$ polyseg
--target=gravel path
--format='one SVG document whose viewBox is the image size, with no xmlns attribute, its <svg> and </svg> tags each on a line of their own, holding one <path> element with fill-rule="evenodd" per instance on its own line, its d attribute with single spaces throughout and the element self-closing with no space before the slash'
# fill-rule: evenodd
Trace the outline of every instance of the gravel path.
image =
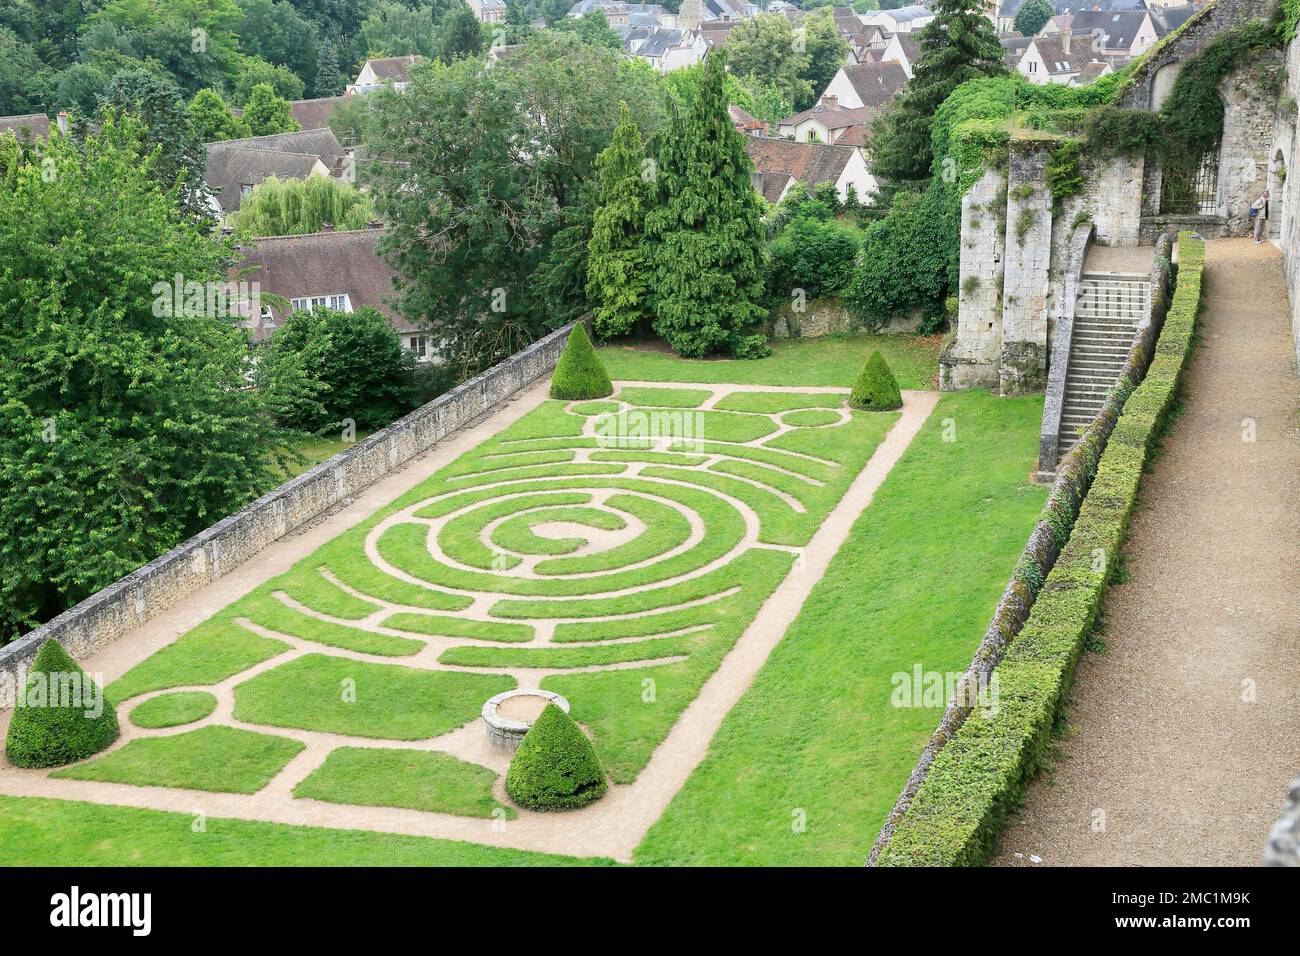
<svg viewBox="0 0 1300 956">
<path fill-rule="evenodd" d="M 1061 761 L 1031 785 L 1023 814 L 1004 833 L 998 865 L 1099 865 L 1255 865 L 1300 759 L 1300 392 L 1289 331 L 1289 311 L 1277 249 L 1242 239 L 1209 242 L 1201 336 L 1186 382 L 1186 408 L 1143 486 L 1125 552 L 1129 581 L 1111 589 L 1105 604 L 1107 654 L 1085 654 L 1079 666 L 1069 715 L 1072 727 Z M 1247 418 L 1255 423 L 1254 442 L 1243 440 Z"/>
</svg>

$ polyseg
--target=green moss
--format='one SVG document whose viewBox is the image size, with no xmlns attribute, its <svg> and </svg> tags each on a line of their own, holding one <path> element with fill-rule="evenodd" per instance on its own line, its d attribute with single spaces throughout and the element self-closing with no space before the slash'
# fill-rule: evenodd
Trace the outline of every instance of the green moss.
<svg viewBox="0 0 1300 956">
<path fill-rule="evenodd" d="M 877 411 L 890 410 L 900 408 L 902 404 L 901 395 L 898 384 L 885 360 L 879 351 L 873 351 L 853 387 L 848 403 L 854 408 Z"/>
<path fill-rule="evenodd" d="M 565 348 L 558 361 L 552 377 L 550 398 L 571 401 L 603 398 L 612 395 L 613 386 L 603 365 L 597 356 L 582 321 L 574 324 Z"/>
<path fill-rule="evenodd" d="M 524 737 L 510 765 L 506 779 L 506 791 L 514 801 L 525 808 L 541 811 L 574 809 L 588 804 L 604 795 L 608 785 L 592 744 L 573 720 L 556 705 L 548 704 Z"/>
<path fill-rule="evenodd" d="M 23 694 L 11 718 L 6 741 L 6 756 L 11 763 L 20 767 L 53 767 L 84 759 L 108 747 L 120 735 L 116 711 L 96 682 L 85 673 L 58 641 L 50 639 L 42 645 L 27 675 Z"/>
</svg>

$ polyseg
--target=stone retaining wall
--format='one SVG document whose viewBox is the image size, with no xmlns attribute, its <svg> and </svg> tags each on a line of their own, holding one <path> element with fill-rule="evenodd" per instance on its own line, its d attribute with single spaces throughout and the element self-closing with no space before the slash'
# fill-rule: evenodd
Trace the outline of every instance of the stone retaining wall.
<svg viewBox="0 0 1300 956">
<path fill-rule="evenodd" d="M 60 641 L 76 659 L 83 659 L 223 576 L 270 544 L 348 500 L 377 480 L 423 454 L 453 432 L 487 412 L 497 409 L 505 400 L 553 370 L 573 325 L 567 325 L 437 398 L 361 442 L 296 477 L 8 645 L 0 649 L 0 708 L 12 707 L 15 688 L 40 646 L 51 638 Z"/>
</svg>

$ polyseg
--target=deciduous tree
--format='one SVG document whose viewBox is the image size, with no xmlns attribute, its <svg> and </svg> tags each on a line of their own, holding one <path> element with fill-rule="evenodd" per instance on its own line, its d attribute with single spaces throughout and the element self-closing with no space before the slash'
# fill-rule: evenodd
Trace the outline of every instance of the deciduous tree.
<svg viewBox="0 0 1300 956">
<path fill-rule="evenodd" d="M 293 118 L 288 101 L 277 95 L 269 84 L 259 84 L 252 89 L 244 110 L 244 118 L 253 136 L 258 136 L 297 131 L 301 125 Z"/>
<path fill-rule="evenodd" d="M 118 119 L 111 113 L 81 147 L 53 133 L 43 163 L 23 162 L 6 173 L 0 211 L 0 399 L 0 635 L 9 640 L 150 560 L 276 484 L 273 450 L 288 437 L 273 424 L 256 392 L 245 390 L 246 352 L 243 333 L 227 316 L 214 314 L 204 293 L 178 302 L 174 295 L 176 276 L 202 290 L 222 281 L 229 250 L 206 226 L 186 217 L 159 187 L 158 155 L 141 148 L 148 135 L 133 118 Z"/>
</svg>

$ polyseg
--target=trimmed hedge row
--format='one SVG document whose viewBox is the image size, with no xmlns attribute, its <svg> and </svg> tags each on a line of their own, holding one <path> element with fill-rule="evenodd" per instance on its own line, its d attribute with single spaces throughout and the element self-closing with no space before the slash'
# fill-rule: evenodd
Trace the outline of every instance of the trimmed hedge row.
<svg viewBox="0 0 1300 956">
<path fill-rule="evenodd" d="M 1134 506 L 1144 464 L 1175 400 L 1179 379 L 1191 345 L 1201 294 L 1204 242 L 1184 232 L 1178 239 L 1179 266 L 1176 289 L 1146 376 L 1129 397 L 1096 465 L 1096 473 L 1060 555 L 1045 582 L 1024 625 L 995 670 L 998 694 L 996 710 L 972 710 L 958 731 L 936 755 L 925 778 L 876 861 L 881 866 L 981 865 L 993 850 L 1006 815 L 1018 805 L 1026 785 L 1043 764 L 1055 719 L 1064 701 L 1081 648 L 1092 630 Z"/>
</svg>

